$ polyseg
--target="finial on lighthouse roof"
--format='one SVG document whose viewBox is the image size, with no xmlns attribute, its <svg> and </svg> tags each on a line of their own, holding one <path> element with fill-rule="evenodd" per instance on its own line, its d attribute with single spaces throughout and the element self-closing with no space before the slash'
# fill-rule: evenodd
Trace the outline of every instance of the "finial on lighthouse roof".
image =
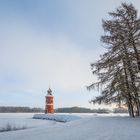
<svg viewBox="0 0 140 140">
<path fill-rule="evenodd" d="M 52 90 L 49 88 L 47 91 L 48 95 L 52 95 Z"/>
</svg>

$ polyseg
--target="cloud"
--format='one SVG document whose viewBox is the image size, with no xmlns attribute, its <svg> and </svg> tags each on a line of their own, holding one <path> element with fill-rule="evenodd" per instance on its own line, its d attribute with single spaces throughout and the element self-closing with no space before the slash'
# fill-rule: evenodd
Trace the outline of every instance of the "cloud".
<svg viewBox="0 0 140 140">
<path fill-rule="evenodd" d="M 86 50 L 80 46 L 71 41 L 67 37 L 63 36 L 52 36 L 46 33 L 38 34 L 34 32 L 28 27 L 17 27 L 17 28 L 13 30 L 5 30 L 5 36 L 2 43 L 0 45 L 0 64 L 1 68 L 0 72 L 0 76 L 4 78 L 11 77 L 18 78 L 14 81 L 19 81 L 20 85 L 16 83 L 12 88 L 18 89 L 20 88 L 25 90 L 40 89 L 48 88 L 49 85 L 57 89 L 64 90 L 78 90 L 83 87 L 90 82 L 91 77 L 90 66 L 90 62 L 92 58 L 93 54 L 92 54 L 91 50 Z M 2 83 L 6 85 L 10 87 L 10 81 L 6 81 L 8 83 Z M 93 58 L 97 56 L 96 54 Z"/>
</svg>

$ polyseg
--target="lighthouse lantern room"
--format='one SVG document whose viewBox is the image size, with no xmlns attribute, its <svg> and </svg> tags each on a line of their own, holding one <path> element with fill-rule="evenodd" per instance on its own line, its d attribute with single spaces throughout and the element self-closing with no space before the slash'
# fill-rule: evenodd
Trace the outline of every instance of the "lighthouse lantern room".
<svg viewBox="0 0 140 140">
<path fill-rule="evenodd" d="M 49 88 L 47 92 L 47 96 L 45 96 L 46 100 L 45 109 L 45 113 L 54 113 L 53 103 L 53 99 L 52 90 Z"/>
</svg>

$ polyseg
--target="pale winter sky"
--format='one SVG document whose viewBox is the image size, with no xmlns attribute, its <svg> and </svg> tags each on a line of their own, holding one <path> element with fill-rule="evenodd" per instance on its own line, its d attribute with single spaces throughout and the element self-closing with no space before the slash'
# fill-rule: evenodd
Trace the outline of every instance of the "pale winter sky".
<svg viewBox="0 0 140 140">
<path fill-rule="evenodd" d="M 95 62 L 104 51 L 104 49 L 100 41 L 100 36 L 103 35 L 102 20 L 108 18 L 108 12 L 112 11 L 120 5 L 123 0 L 0 0 L 0 105 L 13 106 L 17 106 L 44 107 L 46 91 L 50 85 L 55 99 L 55 108 L 61 107 L 80 106 L 93 108 L 93 105 L 88 102 L 92 97 L 99 93 L 96 91 L 87 91 L 85 87 L 95 80 L 95 79 L 91 72 L 90 63 Z M 140 5 L 140 0 L 126 0 L 127 3 L 131 2 L 138 9 Z"/>
</svg>

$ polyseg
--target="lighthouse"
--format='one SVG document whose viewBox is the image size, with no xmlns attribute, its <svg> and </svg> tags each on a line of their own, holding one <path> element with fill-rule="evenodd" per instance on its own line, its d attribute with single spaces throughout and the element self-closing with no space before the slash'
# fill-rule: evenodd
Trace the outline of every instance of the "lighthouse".
<svg viewBox="0 0 140 140">
<path fill-rule="evenodd" d="M 49 88 L 47 91 L 47 96 L 45 96 L 46 101 L 45 104 L 45 113 L 54 113 L 54 110 L 53 105 L 54 107 L 53 103 L 53 99 L 52 90 Z"/>
</svg>

